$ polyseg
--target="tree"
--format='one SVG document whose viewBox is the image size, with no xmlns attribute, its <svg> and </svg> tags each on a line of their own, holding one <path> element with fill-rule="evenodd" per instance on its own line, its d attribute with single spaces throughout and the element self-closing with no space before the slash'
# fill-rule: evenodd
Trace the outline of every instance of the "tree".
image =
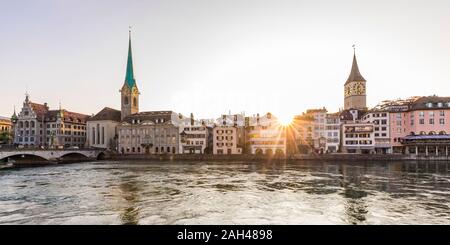
<svg viewBox="0 0 450 245">
<path fill-rule="evenodd" d="M 0 133 L 0 144 L 5 144 L 9 143 L 10 139 L 10 133 L 6 131 L 4 131 Z"/>
</svg>

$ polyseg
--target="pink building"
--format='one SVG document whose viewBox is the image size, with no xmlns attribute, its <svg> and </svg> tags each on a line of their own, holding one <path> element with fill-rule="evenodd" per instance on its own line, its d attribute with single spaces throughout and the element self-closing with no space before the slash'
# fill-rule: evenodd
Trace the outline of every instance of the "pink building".
<svg viewBox="0 0 450 245">
<path fill-rule="evenodd" d="M 404 104 L 400 104 L 388 107 L 390 120 L 391 142 L 391 146 L 393 149 L 393 153 L 407 153 L 429 155 L 448 155 L 450 146 L 450 97 L 444 97 L 431 96 L 425 97 L 417 98 Z"/>
</svg>

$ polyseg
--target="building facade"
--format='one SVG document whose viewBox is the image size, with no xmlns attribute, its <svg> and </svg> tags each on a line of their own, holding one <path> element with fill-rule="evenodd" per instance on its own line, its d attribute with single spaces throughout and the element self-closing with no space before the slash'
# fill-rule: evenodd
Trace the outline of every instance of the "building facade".
<svg viewBox="0 0 450 245">
<path fill-rule="evenodd" d="M 31 102 L 27 94 L 21 110 L 17 117 L 14 127 L 14 144 L 27 147 L 48 147 L 53 148 L 84 147 L 86 142 L 86 120 L 90 117 L 80 113 L 71 112 L 60 108 L 59 110 L 50 110 L 47 104 L 39 104 Z"/>
<path fill-rule="evenodd" d="M 119 136 L 118 147 L 120 154 L 179 154 L 181 151 L 180 138 L 179 115 L 172 111 L 150 111 L 148 112 L 142 112 L 133 114 L 126 117 L 124 119 L 118 126 L 118 134 Z"/>
<path fill-rule="evenodd" d="M 340 136 L 341 126 L 339 113 L 335 113 L 333 114 L 327 114 L 326 117 L 325 133 L 326 137 L 326 142 L 325 151 L 328 153 L 335 153 L 340 151 Z"/>
<path fill-rule="evenodd" d="M 421 155 L 435 155 L 439 156 L 448 155 L 450 144 L 450 97 L 429 96 L 420 98 L 412 102 L 409 107 L 409 110 L 405 113 L 406 123 L 403 131 L 406 132 L 405 136 L 400 139 L 400 143 L 404 148 L 406 153 Z"/>
<path fill-rule="evenodd" d="M 12 122 L 10 118 L 4 117 L 0 117 L 0 144 L 9 144 L 12 138 Z"/>
<path fill-rule="evenodd" d="M 392 153 L 391 139 L 390 134 L 391 127 L 390 126 L 390 116 L 388 111 L 383 111 L 371 110 L 364 115 L 361 120 L 364 123 L 372 123 L 374 127 L 375 151 L 378 154 L 383 154 Z"/>
<path fill-rule="evenodd" d="M 237 146 L 239 142 L 238 131 L 238 127 L 232 126 L 223 125 L 219 126 L 215 126 L 213 129 L 213 154 L 217 154 L 221 155 L 226 154 L 230 155 L 231 154 L 242 154 L 242 148 Z"/>
<path fill-rule="evenodd" d="M 375 151 L 374 125 L 371 123 L 348 123 L 342 125 L 343 133 L 343 138 L 342 142 L 343 146 L 342 148 L 344 153 L 358 153 L 367 154 L 374 153 Z"/>
<path fill-rule="evenodd" d="M 194 124 L 187 126 L 183 126 L 183 130 L 180 134 L 181 147 L 182 147 L 181 153 L 186 154 L 203 154 L 207 153 L 207 149 L 209 145 L 209 138 L 213 136 L 211 134 L 213 129 L 205 125 L 207 124 L 196 125 Z"/>
<path fill-rule="evenodd" d="M 311 153 L 314 149 L 313 131 L 314 125 L 314 118 L 310 115 L 305 114 L 295 116 L 292 123 L 292 129 L 294 132 L 294 138 L 295 144 L 294 148 L 298 153 L 303 154 Z"/>
<path fill-rule="evenodd" d="M 121 121 L 121 112 L 117 110 L 110 108 L 106 107 L 95 115 L 87 120 L 87 139 L 88 139 L 86 143 L 88 147 L 92 147 L 117 151 L 118 149 L 117 143 L 118 135 L 117 128 Z"/>
</svg>

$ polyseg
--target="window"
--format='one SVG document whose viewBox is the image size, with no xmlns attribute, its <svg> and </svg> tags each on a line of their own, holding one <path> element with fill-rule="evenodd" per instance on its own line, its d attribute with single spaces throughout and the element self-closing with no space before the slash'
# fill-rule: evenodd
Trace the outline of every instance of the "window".
<svg viewBox="0 0 450 245">
<path fill-rule="evenodd" d="M 429 119 L 429 124 L 434 124 L 434 119 L 432 118 Z"/>
<path fill-rule="evenodd" d="M 429 117 L 434 117 L 434 111 L 430 111 L 429 113 Z"/>
<path fill-rule="evenodd" d="M 124 99 L 124 104 L 127 105 L 129 104 L 129 100 L 127 96 L 125 96 Z"/>
<path fill-rule="evenodd" d="M 430 108 L 434 106 L 433 105 L 430 101 L 429 103 L 426 103 L 426 107 Z"/>
<path fill-rule="evenodd" d="M 414 125 L 414 119 L 411 119 L 410 124 L 410 125 Z"/>
<path fill-rule="evenodd" d="M 384 125 L 388 124 L 387 123 L 387 121 L 388 120 L 385 119 L 381 120 L 381 124 Z"/>
<path fill-rule="evenodd" d="M 440 116 L 445 116 L 445 111 L 443 110 L 440 111 Z"/>
<path fill-rule="evenodd" d="M 135 96 L 133 99 L 133 106 L 137 106 L 137 99 Z"/>
<path fill-rule="evenodd" d="M 444 118 L 440 118 L 442 119 L 439 119 L 439 123 L 442 125 L 446 124 L 445 123 L 445 119 Z"/>
<path fill-rule="evenodd" d="M 424 119 L 422 118 L 420 119 L 419 120 L 419 124 L 422 124 L 423 126 L 424 122 Z"/>
<path fill-rule="evenodd" d="M 424 117 L 424 114 L 426 114 L 422 111 L 419 112 L 419 117 Z"/>
</svg>

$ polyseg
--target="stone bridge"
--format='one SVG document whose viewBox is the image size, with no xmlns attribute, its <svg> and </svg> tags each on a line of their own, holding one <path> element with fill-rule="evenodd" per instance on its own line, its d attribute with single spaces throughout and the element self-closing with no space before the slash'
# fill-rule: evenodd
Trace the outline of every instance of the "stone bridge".
<svg viewBox="0 0 450 245">
<path fill-rule="evenodd" d="M 0 151 L 0 161 L 4 161 L 5 159 L 12 158 L 20 159 L 21 158 L 32 157 L 36 157 L 41 158 L 47 161 L 58 162 L 67 158 L 74 158 L 94 160 L 99 159 L 103 159 L 106 154 L 103 150 L 91 149 L 67 150 L 37 150 L 32 149 L 28 150 L 4 150 Z"/>
</svg>

